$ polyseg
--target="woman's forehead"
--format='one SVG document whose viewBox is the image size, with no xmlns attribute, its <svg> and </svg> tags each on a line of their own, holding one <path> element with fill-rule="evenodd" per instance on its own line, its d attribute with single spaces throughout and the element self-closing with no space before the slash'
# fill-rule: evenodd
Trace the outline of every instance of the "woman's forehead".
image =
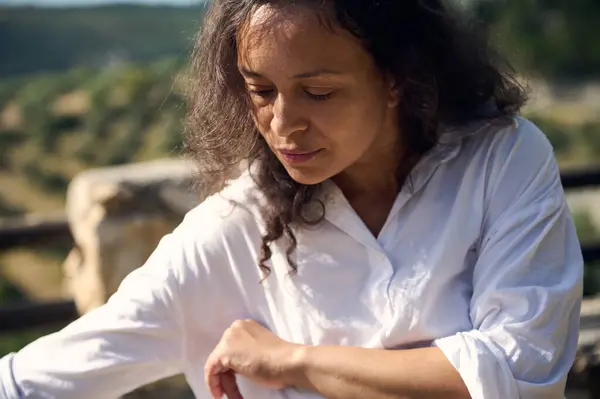
<svg viewBox="0 0 600 399">
<path fill-rule="evenodd" d="M 252 10 L 238 31 L 238 40 L 244 43 L 248 43 L 259 42 L 264 39 L 274 35 L 290 38 L 300 34 L 324 34 L 324 28 L 321 23 L 322 17 L 318 11 L 306 6 L 299 5 L 293 6 L 284 6 L 278 5 L 266 4 L 258 7 Z"/>
<path fill-rule="evenodd" d="M 255 70 L 267 65 L 279 64 L 280 68 L 285 68 L 287 61 L 296 64 L 306 64 L 299 69 L 311 69 L 318 68 L 339 70 L 345 69 L 362 60 L 366 55 L 359 42 L 355 37 L 340 28 L 335 30 L 328 29 L 320 20 L 317 12 L 305 6 L 289 7 L 276 7 L 268 5 L 259 7 L 251 14 L 238 36 L 238 64 L 248 69 Z"/>
</svg>

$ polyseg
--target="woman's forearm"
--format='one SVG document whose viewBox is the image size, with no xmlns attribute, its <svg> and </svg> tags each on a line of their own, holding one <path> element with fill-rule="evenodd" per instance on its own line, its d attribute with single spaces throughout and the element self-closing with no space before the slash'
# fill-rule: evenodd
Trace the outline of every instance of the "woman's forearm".
<svg viewBox="0 0 600 399">
<path fill-rule="evenodd" d="M 299 348 L 294 366 L 285 378 L 287 383 L 298 388 L 314 391 L 329 399 L 340 399 L 363 398 L 376 399 L 417 398 L 421 399 L 434 398 L 471 398 L 460 376 L 441 351 L 436 347 L 405 350 L 391 350 L 333 346 L 308 346 Z"/>
</svg>

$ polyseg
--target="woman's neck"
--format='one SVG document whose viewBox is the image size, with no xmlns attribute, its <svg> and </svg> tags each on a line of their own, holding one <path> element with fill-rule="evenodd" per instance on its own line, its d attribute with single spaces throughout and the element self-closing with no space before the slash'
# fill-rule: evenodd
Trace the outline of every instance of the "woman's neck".
<svg viewBox="0 0 600 399">
<path fill-rule="evenodd" d="M 383 173 L 375 174 L 365 173 L 366 169 L 351 176 L 347 174 L 342 174 L 333 179 L 336 184 L 340 188 L 350 205 L 373 235 L 377 237 L 385 224 L 398 194 L 398 184 L 394 173 Z"/>
<path fill-rule="evenodd" d="M 353 170 L 348 170 L 336 176 L 332 179 L 341 190 L 346 198 L 351 202 L 353 199 L 363 197 L 396 196 L 399 191 L 398 183 L 396 173 L 396 167 L 376 170 L 371 169 L 367 167 L 358 167 Z"/>
<path fill-rule="evenodd" d="M 403 153 L 396 121 L 392 120 L 383 128 L 369 150 L 357 161 L 332 179 L 341 190 L 349 201 L 356 197 L 396 196 L 400 189 L 397 179 L 397 173 Z"/>
<path fill-rule="evenodd" d="M 374 236 L 378 236 L 386 221 L 395 201 L 400 189 L 397 174 L 399 159 L 398 152 L 390 154 L 380 154 L 371 158 L 357 163 L 331 179 L 339 187 L 349 203 Z"/>
</svg>

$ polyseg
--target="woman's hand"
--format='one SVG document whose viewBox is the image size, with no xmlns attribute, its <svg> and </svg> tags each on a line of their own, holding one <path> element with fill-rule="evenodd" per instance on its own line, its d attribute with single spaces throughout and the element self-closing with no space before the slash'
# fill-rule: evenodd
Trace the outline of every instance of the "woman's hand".
<svg viewBox="0 0 600 399">
<path fill-rule="evenodd" d="M 229 399 L 243 399 L 238 388 L 235 375 L 239 374 L 259 384 L 272 389 L 283 389 L 286 385 L 284 378 L 293 366 L 293 361 L 296 350 L 301 346 L 283 340 L 255 321 L 249 320 L 237 320 L 224 333 L 219 343 L 208 358 L 205 367 L 205 380 L 213 398 L 222 398 L 223 395 L 227 395 Z"/>
</svg>

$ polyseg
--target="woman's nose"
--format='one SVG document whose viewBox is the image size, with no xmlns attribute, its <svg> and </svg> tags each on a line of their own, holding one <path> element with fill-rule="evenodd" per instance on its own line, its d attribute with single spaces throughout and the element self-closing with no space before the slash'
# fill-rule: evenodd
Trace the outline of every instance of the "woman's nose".
<svg viewBox="0 0 600 399">
<path fill-rule="evenodd" d="M 273 133 L 281 137 L 286 137 L 294 133 L 307 130 L 308 125 L 306 119 L 302 114 L 300 107 L 290 100 L 278 95 L 273 105 L 273 114 L 270 127 Z"/>
</svg>

